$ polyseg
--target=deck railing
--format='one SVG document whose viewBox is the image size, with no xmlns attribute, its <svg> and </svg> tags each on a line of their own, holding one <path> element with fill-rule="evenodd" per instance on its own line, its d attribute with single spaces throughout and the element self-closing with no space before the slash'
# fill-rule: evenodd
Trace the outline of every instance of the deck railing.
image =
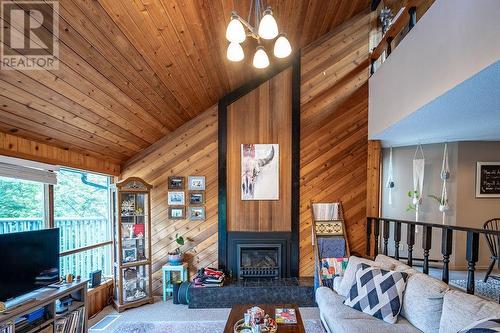
<svg viewBox="0 0 500 333">
<path fill-rule="evenodd" d="M 466 233 L 466 260 L 468 264 L 467 293 L 474 294 L 475 288 L 475 267 L 479 257 L 479 243 L 481 235 L 493 235 L 500 236 L 500 231 L 471 228 L 433 223 L 409 221 L 386 218 L 367 217 L 366 241 L 366 254 L 371 257 L 375 257 L 380 252 L 385 255 L 389 255 L 389 239 L 391 235 L 391 224 L 393 224 L 392 240 L 394 241 L 394 258 L 400 260 L 400 248 L 402 229 L 402 225 L 406 225 L 406 241 L 408 248 L 408 254 L 406 259 L 408 266 L 413 266 L 413 249 L 415 245 L 415 240 L 416 228 L 420 226 L 423 230 L 422 237 L 423 261 L 423 273 L 429 274 L 429 254 L 433 244 L 432 237 L 433 229 L 439 229 L 442 231 L 440 245 L 442 257 L 442 279 L 445 283 L 449 283 L 449 264 L 453 246 L 453 237 L 455 233 Z M 378 244 L 380 239 L 383 244 Z M 500 261 L 498 265 L 500 269 Z"/>
<path fill-rule="evenodd" d="M 55 218 L 54 222 L 54 226 L 60 229 L 60 263 L 61 275 L 71 274 L 78 275 L 86 278 L 90 272 L 98 269 L 102 269 L 104 275 L 111 275 L 111 244 L 110 225 L 108 219 L 100 217 L 93 217 L 91 218 Z M 18 232 L 37 230 L 45 228 L 45 223 L 43 218 L 0 218 L 0 234 Z"/>
</svg>

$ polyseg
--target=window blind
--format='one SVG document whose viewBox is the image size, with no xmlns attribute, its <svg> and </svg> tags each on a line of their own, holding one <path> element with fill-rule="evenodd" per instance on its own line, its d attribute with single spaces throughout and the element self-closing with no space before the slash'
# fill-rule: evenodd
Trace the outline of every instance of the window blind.
<svg viewBox="0 0 500 333">
<path fill-rule="evenodd" d="M 34 181 L 53 185 L 57 185 L 57 175 L 54 171 L 58 170 L 58 167 L 46 164 L 9 157 L 0 156 L 0 176 L 23 180 Z"/>
</svg>

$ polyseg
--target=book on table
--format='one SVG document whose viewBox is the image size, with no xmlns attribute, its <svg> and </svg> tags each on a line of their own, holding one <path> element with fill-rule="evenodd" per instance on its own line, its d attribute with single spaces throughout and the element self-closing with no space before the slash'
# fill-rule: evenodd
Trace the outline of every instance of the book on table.
<svg viewBox="0 0 500 333">
<path fill-rule="evenodd" d="M 275 313 L 275 317 L 276 323 L 281 324 L 297 324 L 297 319 L 295 309 L 291 308 L 276 308 Z"/>
</svg>

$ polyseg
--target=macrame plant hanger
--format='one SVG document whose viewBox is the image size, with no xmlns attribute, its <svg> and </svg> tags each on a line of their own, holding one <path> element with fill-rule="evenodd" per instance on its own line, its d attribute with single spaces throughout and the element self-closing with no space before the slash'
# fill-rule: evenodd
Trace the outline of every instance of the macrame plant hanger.
<svg viewBox="0 0 500 333">
<path fill-rule="evenodd" d="M 388 204 L 392 206 L 392 190 L 395 186 L 395 184 L 393 176 L 393 150 L 391 146 L 390 148 L 389 162 L 388 171 L 388 176 L 386 186 L 388 189 Z"/>
<path fill-rule="evenodd" d="M 442 224 L 445 224 L 446 218 L 446 213 L 449 209 L 447 193 L 447 183 L 449 179 L 451 174 L 449 166 L 447 143 L 445 143 L 444 147 L 442 167 L 440 177 L 442 181 L 442 190 L 439 205 L 439 209 L 442 214 Z"/>
<path fill-rule="evenodd" d="M 419 144 L 416 149 L 413 160 L 413 185 L 412 202 L 415 207 L 415 217 L 416 221 L 419 221 L 419 208 L 422 203 L 422 197 L 424 177 L 425 164 L 425 160 L 423 150 L 420 144 Z M 420 150 L 421 158 L 416 158 Z"/>
</svg>

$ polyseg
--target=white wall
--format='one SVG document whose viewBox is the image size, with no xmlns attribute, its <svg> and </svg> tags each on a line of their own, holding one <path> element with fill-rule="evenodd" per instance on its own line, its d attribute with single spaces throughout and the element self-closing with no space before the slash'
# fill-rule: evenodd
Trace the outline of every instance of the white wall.
<svg viewBox="0 0 500 333">
<path fill-rule="evenodd" d="M 406 193 L 413 188 L 412 163 L 417 146 L 393 148 L 393 175 L 395 182 L 395 186 L 392 190 L 392 206 L 388 202 L 389 190 L 386 186 L 389 167 L 389 148 L 383 149 L 382 216 L 398 219 L 409 220 L 415 220 L 415 211 L 407 212 L 408 204 L 412 202 Z M 440 223 L 442 216 L 438 209 L 438 203 L 427 195 L 440 196 L 442 183 L 440 177 L 444 144 L 422 145 L 425 158 L 425 174 L 423 192 L 423 203 L 419 210 L 419 221 Z M 451 175 L 448 187 L 448 193 L 450 205 L 450 209 L 446 217 L 446 224 L 454 225 L 456 217 L 456 208 L 454 204 L 456 200 L 457 178 L 457 143 L 449 143 L 448 146 Z M 441 259 L 440 245 L 441 231 L 436 228 L 433 232 L 433 244 L 430 254 L 431 259 Z M 416 237 L 416 243 L 414 247 L 414 257 L 423 257 L 422 246 L 422 233 L 420 229 Z M 403 229 L 402 244 L 406 244 L 406 233 Z M 405 255 L 407 249 L 405 245 L 403 253 Z"/>
<path fill-rule="evenodd" d="M 475 183 L 476 161 L 500 161 L 500 142 L 492 142 L 476 141 L 474 142 L 462 142 L 448 143 L 449 157 L 449 164 L 451 172 L 448 189 L 450 210 L 447 214 L 446 224 L 477 228 L 482 228 L 484 222 L 492 218 L 500 217 L 500 198 L 475 198 Z M 388 178 L 389 148 L 383 148 L 382 203 L 382 217 L 387 217 L 406 220 L 415 220 L 415 213 L 406 211 L 407 206 L 411 202 L 407 195 L 408 190 L 412 189 L 412 161 L 416 146 L 393 148 L 393 176 L 396 184 L 392 194 L 393 204 L 388 204 L 388 190 L 385 186 Z M 441 169 L 444 144 L 422 145 L 425 157 L 424 201 L 420 211 L 420 221 L 436 223 L 440 223 L 442 219 L 436 201 L 428 197 L 429 194 L 440 195 L 441 189 L 440 171 Z M 466 235 L 462 232 L 455 232 L 453 243 L 453 253 L 450 266 L 455 269 L 466 270 L 467 264 L 465 259 L 466 243 Z M 476 267 L 484 270 L 488 265 L 490 253 L 484 238 L 480 237 L 479 260 Z M 436 229 L 433 233 L 433 243 L 431 251 L 431 258 L 441 260 L 441 231 Z M 414 250 L 414 257 L 422 257 L 421 242 L 422 232 L 417 235 Z M 406 244 L 406 235 L 403 229 L 401 244 Z M 407 248 L 403 247 L 402 255 L 406 255 Z M 393 241 L 390 248 L 393 254 Z"/>
<path fill-rule="evenodd" d="M 488 66 L 500 59 L 500 0 L 437 0 L 386 61 L 369 80 L 369 137 L 381 132 Z"/>
</svg>

